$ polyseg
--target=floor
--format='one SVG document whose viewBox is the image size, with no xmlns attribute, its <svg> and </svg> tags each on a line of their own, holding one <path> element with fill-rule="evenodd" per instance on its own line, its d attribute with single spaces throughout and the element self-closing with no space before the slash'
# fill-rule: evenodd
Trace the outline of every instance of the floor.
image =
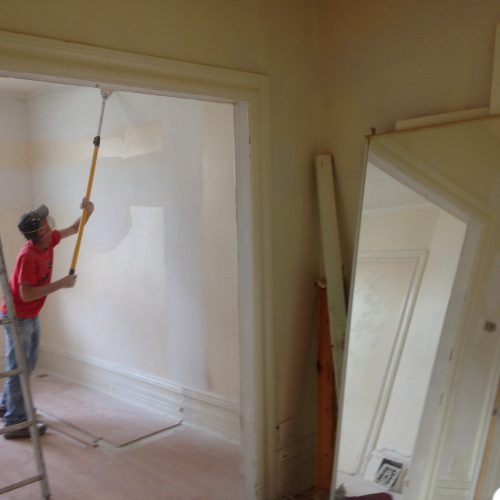
<svg viewBox="0 0 500 500">
<path fill-rule="evenodd" d="M 85 390 L 78 397 L 74 396 L 77 388 L 65 391 L 65 382 L 51 379 L 51 383 L 34 379 L 32 386 L 38 414 L 50 427 L 41 440 L 50 486 L 52 500 L 236 500 L 241 498 L 240 447 L 236 444 L 212 434 L 192 428 L 171 418 L 158 426 L 157 415 L 141 413 L 145 409 L 126 407 L 125 415 L 116 410 L 124 403 L 108 396 L 102 399 L 100 394 L 94 394 L 99 405 L 92 401 L 92 391 Z M 0 488 L 36 474 L 36 467 L 31 440 L 0 440 Z M 2 495 L 2 500 L 33 500 L 42 497 L 39 482 Z M 95 413 L 100 411 L 108 417 L 103 426 L 96 425 Z M 141 414 L 146 424 L 139 434 L 133 421 Z M 66 392 L 67 397 L 59 410 L 57 405 Z M 54 386 L 58 388 L 51 396 L 50 391 Z"/>
</svg>

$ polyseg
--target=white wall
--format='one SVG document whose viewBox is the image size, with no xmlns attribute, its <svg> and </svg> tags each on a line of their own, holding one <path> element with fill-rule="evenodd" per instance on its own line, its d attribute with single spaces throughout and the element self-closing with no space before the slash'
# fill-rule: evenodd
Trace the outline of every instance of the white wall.
<svg viewBox="0 0 500 500">
<path fill-rule="evenodd" d="M 43 349 L 94 363 L 103 363 L 133 373 L 170 381 L 185 387 L 214 394 L 233 402 L 239 401 L 238 335 L 233 117 L 231 105 L 205 104 L 196 101 L 116 92 L 108 99 L 92 195 L 96 209 L 85 231 L 77 265 L 78 280 L 74 289 L 61 291 L 51 296 L 42 315 Z M 34 185 L 34 203 L 47 203 L 59 228 L 71 224 L 79 215 L 79 203 L 85 191 L 101 103 L 100 91 L 93 89 L 75 88 L 64 92 L 46 95 L 30 101 L 30 123 Z M 62 242 L 56 253 L 54 278 L 68 273 L 75 242 L 74 238 Z"/>
<path fill-rule="evenodd" d="M 32 191 L 31 173 L 29 169 L 28 118 L 28 110 L 27 103 L 21 99 L 0 97 L 0 215 L 0 234 L 8 273 L 12 270 L 17 252 L 25 240 L 16 227 L 21 214 L 31 209 Z M 0 336 L 0 347 L 2 355 L 2 367 L 3 363 L 4 336 L 2 332 Z"/>
<path fill-rule="evenodd" d="M 32 190 L 31 174 L 29 168 L 28 121 L 28 109 L 25 100 L 5 97 L 0 97 L 0 139 L 1 143 L 0 168 L 1 181 L 0 186 L 0 208 L 1 212 L 0 225 L 0 232 L 8 267 L 12 267 L 19 244 L 25 240 L 16 228 L 20 215 L 31 208 Z"/>
</svg>

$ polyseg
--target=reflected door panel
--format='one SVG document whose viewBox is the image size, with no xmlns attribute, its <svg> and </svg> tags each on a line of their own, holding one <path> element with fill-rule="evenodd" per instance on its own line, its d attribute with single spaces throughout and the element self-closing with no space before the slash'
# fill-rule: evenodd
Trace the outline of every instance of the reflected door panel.
<svg viewBox="0 0 500 500">
<path fill-rule="evenodd" d="M 416 262 L 414 258 L 400 258 L 396 255 L 389 256 L 369 257 L 365 255 L 358 260 L 355 290 L 356 301 L 353 305 L 348 354 L 349 363 L 346 378 L 346 393 L 350 395 L 344 404 L 344 416 L 346 423 L 343 429 L 341 461 L 338 466 L 342 471 L 354 474 L 360 470 L 370 434 L 374 427 L 380 399 L 384 386 L 387 382 L 388 369 L 397 339 L 402 334 L 401 328 L 404 324 L 404 317 L 412 288 L 415 272 Z"/>
</svg>

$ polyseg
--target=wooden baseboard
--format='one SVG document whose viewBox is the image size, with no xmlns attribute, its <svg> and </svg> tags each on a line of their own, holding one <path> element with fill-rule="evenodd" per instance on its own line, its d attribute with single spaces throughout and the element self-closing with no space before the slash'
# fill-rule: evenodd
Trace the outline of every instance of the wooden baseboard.
<svg viewBox="0 0 500 500">
<path fill-rule="evenodd" d="M 129 371 L 115 365 L 48 347 L 43 345 L 40 351 L 38 372 L 50 373 L 125 400 L 132 401 L 142 406 L 183 419 L 185 423 L 219 435 L 236 443 L 240 443 L 240 410 L 237 402 L 227 400 L 219 396 L 183 386 L 175 382 L 145 374 Z"/>
</svg>

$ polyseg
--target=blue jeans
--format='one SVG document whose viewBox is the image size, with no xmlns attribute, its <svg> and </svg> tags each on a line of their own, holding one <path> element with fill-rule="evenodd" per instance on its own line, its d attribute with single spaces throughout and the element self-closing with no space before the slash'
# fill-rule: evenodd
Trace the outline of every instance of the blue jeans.
<svg viewBox="0 0 500 500">
<path fill-rule="evenodd" d="M 4 421 L 7 426 L 27 420 L 19 376 L 9 377 L 5 383 L 1 402 L 6 408 L 6 412 L 4 416 Z M 31 374 L 36 365 L 38 357 L 40 332 L 39 322 L 38 318 L 27 318 L 21 319 L 17 319 L 19 327 L 20 341 L 24 351 L 28 370 L 28 374 Z M 6 332 L 5 336 L 6 340 L 5 348 L 6 352 L 6 370 L 11 370 L 17 368 L 17 363 L 15 357 L 14 344 L 12 339 L 13 325 L 4 325 Z"/>
</svg>

